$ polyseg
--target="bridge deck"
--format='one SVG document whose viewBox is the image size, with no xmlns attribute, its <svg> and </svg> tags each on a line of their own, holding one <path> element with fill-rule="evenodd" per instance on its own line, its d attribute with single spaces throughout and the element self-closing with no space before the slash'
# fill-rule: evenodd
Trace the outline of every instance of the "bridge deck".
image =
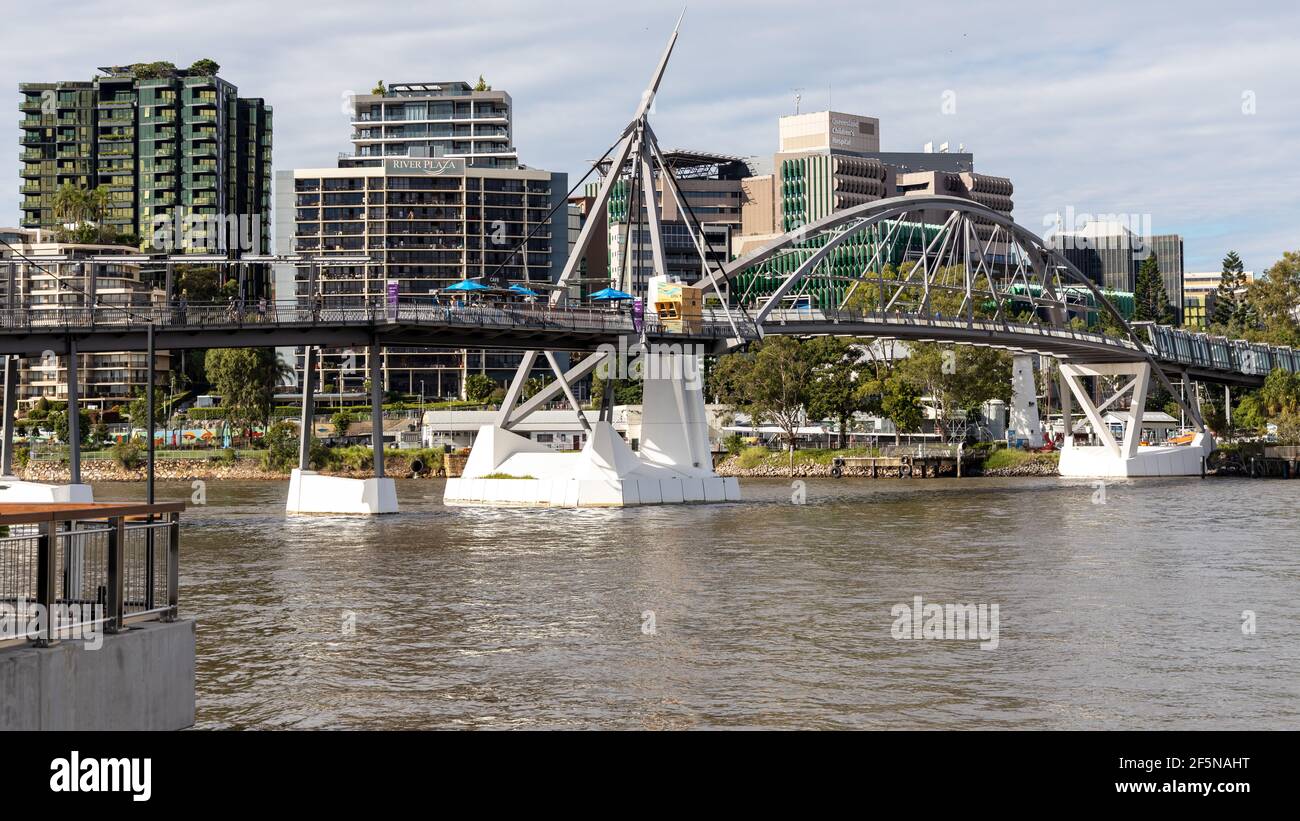
<svg viewBox="0 0 1300 821">
<path fill-rule="evenodd" d="M 806 310 L 771 311 L 762 327 L 766 335 L 832 335 L 977 345 L 1052 356 L 1062 360 L 1092 364 L 1138 362 L 1152 357 L 1164 370 L 1186 374 L 1194 380 L 1254 387 L 1260 385 L 1272 368 L 1279 367 L 1294 372 L 1300 371 L 1299 352 L 1157 326 L 1138 325 L 1138 331 L 1152 340 L 1139 346 L 1132 341 L 1066 327 L 873 312 Z"/>
<path fill-rule="evenodd" d="M 636 324 L 627 312 L 587 307 L 560 307 L 531 303 L 474 303 L 459 305 L 403 300 L 396 304 L 373 303 L 362 307 L 314 309 L 294 303 L 238 307 L 227 305 L 160 305 L 145 307 L 45 308 L 0 310 L 0 354 L 66 354 L 71 338 L 82 353 L 145 349 L 148 325 L 153 324 L 157 349 L 164 350 L 221 347 L 323 346 L 328 347 L 365 346 L 376 340 L 382 345 L 486 349 L 591 351 L 643 330 L 649 342 L 701 345 L 709 353 L 722 353 L 758 337 L 739 317 L 735 328 L 721 311 L 708 311 L 703 322 L 670 328 L 651 316 Z M 1047 355 L 1068 361 L 1096 364 L 1142 361 L 1151 356 L 1161 366 L 1201 381 L 1257 386 L 1274 366 L 1300 372 L 1300 352 L 1156 326 L 1138 328 L 1152 341 L 1141 343 L 1066 327 L 894 313 L 816 310 L 771 311 L 763 324 L 764 335 L 828 335 L 969 344 Z"/>
<path fill-rule="evenodd" d="M 367 345 L 375 338 L 383 345 L 502 349 L 592 350 L 638 331 L 628 313 L 594 308 L 557 308 L 538 303 L 449 305 L 405 301 L 395 305 L 316 309 L 271 304 L 264 307 L 180 306 L 69 308 L 0 311 L 0 354 L 38 355 L 46 351 L 65 355 L 69 338 L 75 338 L 78 352 L 101 352 L 145 349 L 148 324 L 153 323 L 156 348 L 164 350 L 221 347 L 258 347 L 312 345 L 339 347 Z M 643 330 L 650 341 L 683 344 L 701 344 L 711 351 L 723 349 L 736 334 L 729 322 L 710 320 L 679 330 L 647 317 Z"/>
</svg>

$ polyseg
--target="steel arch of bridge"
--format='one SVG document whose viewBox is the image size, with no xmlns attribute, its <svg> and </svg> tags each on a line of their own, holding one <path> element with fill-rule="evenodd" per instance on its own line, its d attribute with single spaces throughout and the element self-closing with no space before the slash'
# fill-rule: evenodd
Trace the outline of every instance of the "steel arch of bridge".
<svg viewBox="0 0 1300 821">
<path fill-rule="evenodd" d="M 1198 427 L 1203 425 L 1198 409 L 1183 400 L 1137 332 L 1098 287 L 1056 249 L 1012 219 L 973 200 L 945 195 L 897 196 L 837 211 L 785 233 L 762 247 L 724 265 L 720 275 L 728 284 L 732 301 L 744 306 L 758 303 L 752 319 L 761 333 L 783 300 L 814 280 L 834 280 L 849 286 L 844 301 L 860 285 L 877 285 L 876 302 L 880 314 L 910 315 L 930 325 L 933 339 L 981 345 L 980 341 L 959 333 L 963 319 L 968 327 L 1001 325 L 1010 337 L 1025 335 L 1007 315 L 1004 306 L 1012 302 L 1028 303 L 1045 314 L 1050 325 L 1067 329 L 1071 310 L 1107 311 L 1132 345 L 1123 347 L 1145 362 Z M 821 269 L 834 252 L 856 238 L 869 239 L 870 256 L 856 276 L 834 276 Z M 891 243 L 906 240 L 909 246 L 919 226 L 921 230 L 921 252 L 903 261 L 915 262 L 910 271 L 896 279 L 884 278 Z M 931 297 L 936 291 L 962 294 L 960 314 L 945 318 L 953 333 L 935 325 Z M 755 298 L 737 282 L 743 274 L 779 281 L 774 291 Z M 794 271 L 787 274 L 771 271 L 769 263 L 786 254 L 798 254 L 800 260 Z M 1069 301 L 1067 287 L 1085 287 L 1094 301 L 1094 306 Z M 991 300 L 995 310 L 992 319 L 975 316 L 977 301 Z M 962 269 L 961 285 L 947 282 L 955 265 Z M 908 295 L 920 293 L 920 305 L 908 305 Z M 938 224 L 939 230 L 929 239 L 924 229 Z M 1001 262 L 991 262 L 990 254 L 1000 250 Z M 1025 351 L 1040 350 L 1030 339 Z"/>
</svg>

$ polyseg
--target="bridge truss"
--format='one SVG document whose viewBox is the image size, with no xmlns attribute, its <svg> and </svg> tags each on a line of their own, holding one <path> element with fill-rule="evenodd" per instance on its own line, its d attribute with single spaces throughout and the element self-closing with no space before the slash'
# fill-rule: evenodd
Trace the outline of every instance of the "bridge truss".
<svg viewBox="0 0 1300 821">
<path fill-rule="evenodd" d="M 884 199 L 837 211 L 812 222 L 795 225 L 783 235 L 726 265 L 723 272 L 733 303 L 750 309 L 761 333 L 857 335 L 990 346 L 1051 355 L 1065 362 L 1144 364 L 1182 408 L 1199 432 L 1204 428 L 1199 409 L 1175 388 L 1152 349 L 1102 291 L 1055 248 L 1005 215 L 973 201 L 952 196 L 928 195 Z M 1075 392 L 1082 403 L 1092 400 Z M 1097 332 L 1105 328 L 1117 337 Z"/>
</svg>

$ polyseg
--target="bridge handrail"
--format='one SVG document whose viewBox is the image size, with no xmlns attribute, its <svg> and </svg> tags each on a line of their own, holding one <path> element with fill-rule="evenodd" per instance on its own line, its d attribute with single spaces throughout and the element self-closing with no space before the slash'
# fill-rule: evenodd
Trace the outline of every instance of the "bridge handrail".
<svg viewBox="0 0 1300 821">
<path fill-rule="evenodd" d="M 1077 340 L 1139 351 L 1176 364 L 1257 376 L 1267 375 L 1275 367 L 1294 373 L 1300 372 L 1300 351 L 1284 346 L 1273 346 L 1145 322 L 1132 323 L 1140 330 L 1145 330 L 1147 337 L 1138 348 L 1131 340 L 1064 326 L 1055 326 L 1038 323 L 1015 323 L 984 318 L 980 319 L 849 309 L 796 308 L 775 310 L 769 313 L 764 325 L 796 325 L 801 322 L 824 324 L 889 324 L 970 330 L 983 330 Z"/>
<path fill-rule="evenodd" d="M 859 323 L 892 324 L 957 329 L 1003 331 L 1075 339 L 1103 344 L 1110 344 L 1138 350 L 1131 341 L 1079 329 L 1035 323 L 1016 323 L 987 319 L 976 319 L 910 314 L 901 311 L 887 312 L 846 309 L 789 309 L 771 311 L 765 324 L 789 324 L 800 321 L 823 323 Z"/>
<path fill-rule="evenodd" d="M 624 311 L 585 306 L 554 306 L 544 303 L 474 301 L 456 304 L 434 299 L 406 298 L 393 303 L 381 297 L 365 299 L 362 305 L 325 306 L 301 299 L 247 302 L 178 302 L 137 306 L 103 305 L 93 307 L 65 306 L 0 310 L 0 329 L 15 331 L 92 329 L 98 327 L 140 327 L 152 323 L 159 329 L 367 323 L 432 323 L 464 327 L 530 328 L 584 332 L 631 334 L 637 332 L 631 315 Z M 648 335 L 723 338 L 735 336 L 729 322 L 712 317 L 674 329 L 650 315 L 639 325 Z"/>
</svg>

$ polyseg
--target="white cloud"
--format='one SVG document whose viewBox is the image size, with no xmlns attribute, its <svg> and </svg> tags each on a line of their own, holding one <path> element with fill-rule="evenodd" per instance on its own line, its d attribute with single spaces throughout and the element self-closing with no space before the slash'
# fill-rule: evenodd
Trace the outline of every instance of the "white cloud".
<svg viewBox="0 0 1300 821">
<path fill-rule="evenodd" d="M 897 4 L 748 2 L 693 3 L 657 104 L 655 126 L 664 144 L 744 155 L 769 156 L 776 146 L 775 117 L 791 111 L 794 88 L 802 88 L 804 111 L 827 107 L 879 116 L 886 150 L 916 150 L 926 141 L 964 142 L 975 152 L 978 169 L 1014 179 L 1018 220 L 1035 230 L 1044 215 L 1072 205 L 1076 211 L 1151 213 L 1155 229 L 1185 234 L 1188 269 L 1213 268 L 1228 247 L 1238 250 L 1251 268 L 1262 269 L 1300 240 L 1289 226 L 1300 202 L 1289 155 L 1300 120 L 1300 55 L 1290 41 L 1300 15 L 1292 4 L 1192 2 L 1169 5 L 1101 2 L 1056 7 L 1039 1 L 990 8 L 968 3 Z M 376 81 L 474 79 L 480 74 L 515 98 L 517 147 L 527 163 L 580 176 L 625 124 L 680 8 L 678 0 L 636 4 L 502 0 L 491 3 L 232 2 L 220 8 L 125 1 L 106 6 L 96 2 L 62 3 L 58 15 L 10 15 L 0 35 L 4 58 L 0 84 L 86 78 L 100 65 L 167 58 L 182 65 L 204 55 L 216 59 L 244 95 L 265 97 L 276 109 L 275 167 L 330 165 L 350 144 L 340 98 L 346 90 L 366 90 Z M 0 185 L 0 224 L 18 221 L 17 128 L 0 138 L 13 170 L 9 185 Z M 957 114 L 940 114 L 940 94 L 955 91 Z M 1258 113 L 1243 115 L 1241 94 L 1254 92 Z"/>
</svg>

